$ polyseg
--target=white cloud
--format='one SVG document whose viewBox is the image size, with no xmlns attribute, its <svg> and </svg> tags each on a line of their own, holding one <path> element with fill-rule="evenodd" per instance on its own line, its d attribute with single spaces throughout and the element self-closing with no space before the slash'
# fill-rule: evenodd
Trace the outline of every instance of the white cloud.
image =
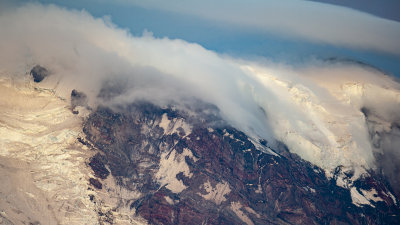
<svg viewBox="0 0 400 225">
<path fill-rule="evenodd" d="M 293 68 L 287 65 L 268 64 L 235 60 L 223 57 L 196 44 L 192 44 L 181 40 L 159 39 L 152 37 L 148 31 L 143 37 L 135 37 L 103 20 L 91 17 L 88 13 L 79 11 L 70 11 L 53 6 L 30 5 L 0 14 L 0 26 L 3 30 L 0 34 L 0 70 L 2 74 L 10 73 L 22 76 L 31 68 L 26 65 L 42 64 L 54 74 L 42 85 L 53 85 L 59 93 L 67 97 L 73 88 L 84 91 L 89 95 L 92 105 L 99 101 L 96 97 L 104 81 L 109 80 L 121 81 L 127 89 L 127 93 L 115 99 L 120 103 L 129 103 L 137 99 L 146 99 L 159 104 L 164 104 L 171 100 L 178 101 L 195 97 L 218 106 L 223 117 L 237 128 L 251 135 L 265 138 L 273 143 L 273 136 L 288 145 L 291 151 L 311 162 L 328 170 L 332 170 L 339 165 L 362 172 L 364 168 L 374 168 L 373 148 L 369 141 L 369 135 L 364 116 L 360 111 L 360 107 L 367 106 L 375 109 L 380 116 L 400 111 L 400 86 L 392 79 L 373 70 L 355 65 L 318 63 L 302 68 Z M 388 116 L 382 116 L 388 123 L 393 119 Z M 378 93 L 384 100 L 376 98 Z"/>
</svg>

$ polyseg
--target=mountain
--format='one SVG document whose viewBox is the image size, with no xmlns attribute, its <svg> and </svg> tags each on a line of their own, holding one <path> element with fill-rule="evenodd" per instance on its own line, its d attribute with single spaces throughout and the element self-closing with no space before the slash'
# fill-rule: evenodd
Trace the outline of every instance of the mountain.
<svg viewBox="0 0 400 225">
<path fill-rule="evenodd" d="M 38 81 L 2 78 L 0 82 L 1 118 L 0 141 L 2 148 L 0 159 L 0 175 L 10 178 L 0 184 L 0 218 L 2 224 L 396 224 L 400 223 L 399 196 L 383 173 L 371 169 L 357 178 L 352 171 L 337 167 L 332 176 L 327 175 L 326 171 L 292 153 L 283 142 L 273 146 L 265 140 L 256 138 L 234 127 L 223 119 L 217 106 L 194 98 L 189 104 L 172 103 L 162 106 L 140 99 L 130 104 L 103 104 L 92 108 L 88 106 L 87 94 L 73 88 L 68 99 L 60 97 L 54 89 L 41 87 Z M 104 87 L 97 97 L 105 101 L 120 94 L 116 87 Z M 362 110 L 372 125 L 377 120 L 372 111 Z M 378 128 L 370 126 L 372 134 Z M 43 68 L 35 75 L 40 76 L 40 71 L 49 72 Z"/>
<path fill-rule="evenodd" d="M 279 149 L 270 149 L 264 140 L 253 140 L 244 133 L 231 127 L 213 114 L 206 113 L 216 111 L 215 107 L 205 104 L 195 111 L 185 112 L 174 110 L 173 106 L 161 108 L 147 102 L 141 102 L 113 110 L 101 107 L 92 112 L 84 124 L 84 130 L 87 140 L 100 152 L 92 157 L 90 165 L 96 176 L 99 184 L 105 179 L 109 171 L 119 185 L 138 194 L 138 198 L 122 201 L 121 204 L 129 205 L 133 213 L 142 217 L 152 224 L 394 224 L 400 221 L 399 207 L 387 181 L 372 171 L 368 175 L 356 180 L 348 189 L 337 185 L 336 180 L 341 171 L 339 166 L 333 179 L 328 179 L 323 170 L 301 159 L 288 151 L 283 143 Z M 349 180 L 353 174 L 345 174 Z"/>
<path fill-rule="evenodd" d="M 217 3 L 213 1 L 148 3 L 128 5 L 119 1 L 110 4 L 72 3 L 22 0 L 7 4 L 0 3 L 0 224 L 60 225 L 103 224 L 381 224 L 400 224 L 400 82 L 397 77 L 399 54 L 400 24 L 348 9 L 300 0 L 294 5 L 280 1 L 251 4 L 243 2 Z M 129 11 L 121 20 L 105 14 L 116 9 L 111 15 L 117 16 Z"/>
</svg>

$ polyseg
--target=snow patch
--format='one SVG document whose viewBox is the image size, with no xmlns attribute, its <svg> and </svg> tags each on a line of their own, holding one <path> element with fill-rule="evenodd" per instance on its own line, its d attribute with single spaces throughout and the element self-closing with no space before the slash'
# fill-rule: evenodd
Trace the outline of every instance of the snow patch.
<svg viewBox="0 0 400 225">
<path fill-rule="evenodd" d="M 183 120 L 185 119 L 179 118 L 173 118 L 171 121 L 168 117 L 166 113 L 164 113 L 159 124 L 160 127 L 164 129 L 165 134 L 172 134 L 176 133 L 180 134 L 179 129 L 179 128 L 183 129 L 184 133 L 185 133 L 184 137 L 188 136 L 192 131 L 192 127 Z"/>
<path fill-rule="evenodd" d="M 240 202 L 231 202 L 231 206 L 230 207 L 233 212 L 245 223 L 248 225 L 254 225 L 254 223 L 252 221 L 241 209 L 243 207 Z"/>
<path fill-rule="evenodd" d="M 173 205 L 174 205 L 174 201 L 168 196 L 166 196 L 164 197 L 168 204 Z"/>
<path fill-rule="evenodd" d="M 263 192 L 262 188 L 260 184 L 257 185 L 257 190 L 256 188 L 255 193 L 262 194 L 260 193 L 264 193 Z"/>
<path fill-rule="evenodd" d="M 361 189 L 360 189 L 363 195 L 366 198 L 371 201 L 371 200 L 375 202 L 380 201 L 384 201 L 383 199 L 378 196 L 378 194 L 375 189 L 372 189 L 369 191 Z"/>
<path fill-rule="evenodd" d="M 315 189 L 308 186 L 304 187 L 303 188 L 303 189 L 312 193 L 315 193 L 317 191 Z"/>
<path fill-rule="evenodd" d="M 223 180 L 222 183 L 217 183 L 214 188 L 208 179 L 208 181 L 207 182 L 203 184 L 203 187 L 207 193 L 207 194 L 204 195 L 200 194 L 204 199 L 208 200 L 213 201 L 218 205 L 222 203 L 224 201 L 226 201 L 225 195 L 229 194 L 231 190 L 229 184 Z"/>
<path fill-rule="evenodd" d="M 369 205 L 374 208 L 375 208 L 375 206 L 371 204 L 369 200 L 363 195 L 358 191 L 356 187 L 352 187 L 350 190 L 352 200 L 353 204 L 360 207 L 360 206 L 365 205 Z"/>
<path fill-rule="evenodd" d="M 251 208 L 249 207 L 244 207 L 245 210 L 250 213 L 254 215 L 258 218 L 261 218 L 261 215 L 260 215 Z"/>
<path fill-rule="evenodd" d="M 259 142 L 252 138 L 249 138 L 249 139 L 253 144 L 256 148 L 258 150 L 275 156 L 280 157 L 280 155 L 279 155 L 272 150 L 270 148 L 260 144 Z"/>
<path fill-rule="evenodd" d="M 396 205 L 398 205 L 398 203 L 396 197 L 390 192 L 386 193 L 388 194 Z"/>
<path fill-rule="evenodd" d="M 191 173 L 189 168 L 185 161 L 185 157 L 187 156 L 195 161 L 196 159 L 188 148 L 184 148 L 182 153 L 180 154 L 173 150 L 169 153 L 165 151 L 161 156 L 160 160 L 159 169 L 155 176 L 161 185 L 165 185 L 170 190 L 175 193 L 179 193 L 183 191 L 183 190 L 187 188 L 182 181 L 177 179 L 176 175 L 182 172 L 185 176 L 190 178 L 193 174 Z"/>
</svg>

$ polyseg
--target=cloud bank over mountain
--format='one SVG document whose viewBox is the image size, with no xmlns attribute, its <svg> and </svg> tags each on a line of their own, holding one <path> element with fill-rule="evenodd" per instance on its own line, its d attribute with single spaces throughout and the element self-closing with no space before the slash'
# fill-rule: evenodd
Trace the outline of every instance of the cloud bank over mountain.
<svg viewBox="0 0 400 225">
<path fill-rule="evenodd" d="M 166 2 L 158 0 L 143 1 L 137 0 L 118 0 L 123 4 L 132 4 L 147 8 L 162 10 L 185 14 L 193 15 L 213 21 L 215 23 L 223 23 L 233 25 L 248 30 L 262 31 L 276 33 L 290 37 L 300 38 L 315 42 L 341 46 L 386 52 L 398 55 L 400 54 L 400 48 L 398 41 L 400 38 L 400 23 L 396 21 L 381 18 L 365 13 L 348 8 L 333 5 L 310 1 L 288 0 L 272 0 L 268 1 L 256 0 L 245 1 L 237 0 L 229 1 L 225 0 L 216 2 L 211 0 L 200 1 L 183 1 L 175 0 Z"/>
<path fill-rule="evenodd" d="M 377 167 L 375 153 L 394 163 L 400 158 L 395 147 L 399 118 L 393 116 L 400 111 L 400 84 L 390 77 L 377 70 L 361 64 L 345 62 L 322 62 L 318 61 L 299 67 L 262 61 L 245 61 L 219 55 L 196 44 L 178 40 L 154 38 L 148 31 L 140 37 L 132 36 L 125 30 L 118 28 L 106 19 L 94 18 L 84 11 L 73 11 L 53 6 L 46 6 L 35 4 L 29 4 L 22 7 L 0 12 L 0 26 L 2 30 L 0 37 L 0 72 L 4 75 L 12 75 L 13 79 L 26 78 L 26 74 L 34 65 L 39 64 L 47 68 L 52 75 L 46 78 L 41 85 L 53 88 L 67 99 L 73 88 L 87 93 L 91 106 L 102 104 L 128 104 L 138 100 L 147 100 L 159 105 L 164 105 L 174 102 L 189 102 L 194 98 L 214 104 L 220 109 L 221 116 L 230 124 L 256 138 L 264 138 L 273 146 L 279 141 L 285 143 L 291 151 L 297 153 L 303 158 L 329 171 L 341 166 L 348 170 L 355 170 L 357 175 L 368 169 Z M 118 93 L 106 101 L 97 97 L 105 83 L 115 87 Z M 386 143 L 378 146 L 372 141 Z M 389 153 L 396 157 L 386 158 Z M 393 173 L 394 168 L 386 168 Z M 389 48 L 390 43 L 382 48 Z M 366 116 L 365 111 L 372 112 Z"/>
</svg>

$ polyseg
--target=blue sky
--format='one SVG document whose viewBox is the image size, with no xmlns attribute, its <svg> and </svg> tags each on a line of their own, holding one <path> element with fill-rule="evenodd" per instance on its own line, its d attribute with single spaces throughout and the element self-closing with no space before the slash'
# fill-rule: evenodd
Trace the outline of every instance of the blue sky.
<svg viewBox="0 0 400 225">
<path fill-rule="evenodd" d="M 385 0 L 381 1 L 377 0 L 350 0 L 346 1 L 330 0 L 311 0 L 314 1 L 328 3 L 333 4 L 340 5 L 348 7 L 370 13 L 376 15 L 380 17 L 386 18 L 398 21 L 400 21 L 400 16 L 399 12 L 400 6 L 400 1 L 396 0 Z"/>
<path fill-rule="evenodd" d="M 109 16 L 117 26 L 128 29 L 134 35 L 141 35 L 145 29 L 152 32 L 155 37 L 164 37 L 175 38 L 197 43 L 208 49 L 221 53 L 243 58 L 254 58 L 263 57 L 273 61 L 294 64 L 301 64 L 310 60 L 318 59 L 339 58 L 350 59 L 364 62 L 370 64 L 400 78 L 400 54 L 372 49 L 343 45 L 305 38 L 272 30 L 249 27 L 245 24 L 233 23 L 216 17 L 212 14 L 203 15 L 202 9 L 190 11 L 190 5 L 200 8 L 196 2 L 189 3 L 187 8 L 179 8 L 173 5 L 174 0 L 166 4 L 159 4 L 158 0 L 140 2 L 135 0 L 119 0 L 115 1 L 95 0 L 72 1 L 52 0 L 40 0 L 39 2 L 44 4 L 51 3 L 69 8 L 87 11 L 96 17 Z M 376 10 L 377 15 L 392 19 L 396 19 L 392 12 L 394 8 L 399 6 L 393 1 L 387 1 L 387 17 L 383 12 L 382 7 Z M 354 3 L 349 6 L 374 13 L 373 8 Z M 225 4 L 231 4 L 226 2 L 216 6 L 221 8 L 218 14 L 224 13 Z M 318 7 L 323 8 L 325 4 L 315 5 L 318 13 Z M 298 0 L 296 4 L 305 4 L 304 1 Z M 358 37 L 360 41 L 366 38 L 365 35 Z M 204 11 L 209 10 L 206 3 L 211 1 L 206 1 Z M 249 2 L 256 4 L 262 4 L 254 0 Z M 241 1 L 234 0 L 239 5 Z M 233 8 L 230 12 L 236 12 Z M 23 3 L 28 1 L 19 1 Z"/>
</svg>

